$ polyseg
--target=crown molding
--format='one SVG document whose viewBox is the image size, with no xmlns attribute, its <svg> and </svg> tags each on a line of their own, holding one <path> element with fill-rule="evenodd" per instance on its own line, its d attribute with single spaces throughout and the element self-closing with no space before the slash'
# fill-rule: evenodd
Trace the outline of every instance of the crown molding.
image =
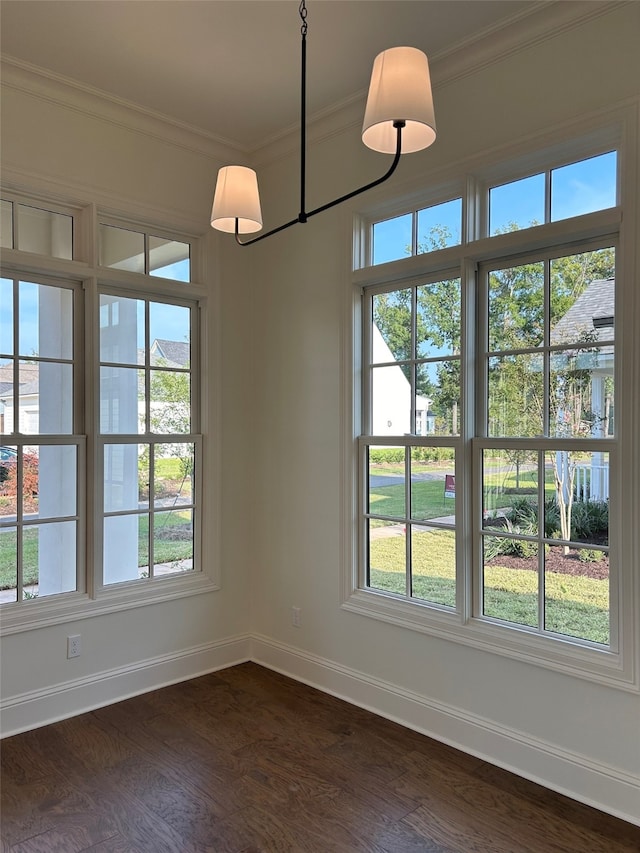
<svg viewBox="0 0 640 853">
<path fill-rule="evenodd" d="M 80 82 L 4 54 L 1 61 L 1 80 L 3 88 L 14 89 L 28 95 L 132 131 L 218 161 L 236 160 L 246 153 L 229 141 L 216 137 L 201 129 L 111 95 Z"/>
<path fill-rule="evenodd" d="M 540 0 L 535 7 L 520 13 L 507 21 L 485 29 L 474 36 L 459 42 L 445 51 L 432 55 L 429 60 L 433 88 L 437 90 L 470 76 L 519 52 L 530 48 L 592 20 L 632 4 L 633 0 Z M 309 145 L 321 143 L 347 130 L 361 127 L 367 91 L 363 89 L 329 108 L 308 117 L 307 140 Z M 264 165 L 295 153 L 298 149 L 298 123 L 286 128 L 249 152 L 253 166 Z"/>
</svg>

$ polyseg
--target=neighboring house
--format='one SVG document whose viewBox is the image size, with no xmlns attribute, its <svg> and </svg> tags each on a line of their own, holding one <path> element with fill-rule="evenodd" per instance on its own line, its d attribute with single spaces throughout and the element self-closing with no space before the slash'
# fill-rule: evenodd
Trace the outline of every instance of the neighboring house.
<svg viewBox="0 0 640 853">
<path fill-rule="evenodd" d="M 614 346 L 610 344 L 602 346 L 601 342 L 611 341 L 614 336 L 615 296 L 615 278 L 592 281 L 551 331 L 550 344 L 557 345 L 567 342 L 585 341 L 585 348 L 577 352 L 575 365 L 577 369 L 590 371 L 590 405 L 592 421 L 590 430 L 593 437 L 602 437 L 613 433 L 614 406 L 607 389 L 608 381 L 614 374 Z M 609 468 L 606 454 L 594 453 L 590 465 L 577 465 L 575 486 L 578 497 L 582 499 L 604 500 L 609 498 Z M 566 466 L 568 461 L 558 454 L 559 463 Z M 563 417 L 560 410 L 557 417 Z"/>
<path fill-rule="evenodd" d="M 23 433 L 37 434 L 39 425 L 39 363 L 20 364 L 20 377 L 30 380 L 20 384 L 18 398 L 18 430 Z M 190 345 L 185 342 L 157 339 L 152 344 L 150 354 L 152 364 L 172 368 L 187 368 L 190 361 Z M 14 420 L 13 375 L 11 366 L 3 366 L 0 370 L 0 423 L 3 433 L 12 432 Z M 144 350 L 138 350 L 138 364 L 144 364 Z M 140 414 L 144 414 L 144 403 L 140 403 Z"/>
<path fill-rule="evenodd" d="M 151 347 L 150 355 L 152 364 L 156 363 L 160 360 L 168 367 L 184 368 L 189 366 L 190 362 L 190 344 L 186 342 L 161 339 L 155 339 Z"/>
<path fill-rule="evenodd" d="M 372 324 L 372 342 L 373 364 L 391 364 L 391 366 L 378 368 L 372 404 L 372 426 L 374 435 L 407 434 L 411 432 L 410 418 L 411 414 L 411 385 L 399 365 L 392 364 L 395 359 L 376 324 Z M 416 435 L 426 435 L 434 431 L 434 418 L 429 408 L 433 400 L 416 394 Z"/>
</svg>

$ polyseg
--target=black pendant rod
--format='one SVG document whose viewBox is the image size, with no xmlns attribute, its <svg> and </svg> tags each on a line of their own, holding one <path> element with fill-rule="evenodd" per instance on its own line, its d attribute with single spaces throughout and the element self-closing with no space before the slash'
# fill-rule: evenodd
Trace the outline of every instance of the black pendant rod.
<svg viewBox="0 0 640 853">
<path fill-rule="evenodd" d="M 379 185 L 388 179 L 395 171 L 400 159 L 402 144 L 402 130 L 405 125 L 405 120 L 397 120 L 392 124 L 397 131 L 396 152 L 390 167 L 383 176 L 359 188 L 308 212 L 305 210 L 306 176 L 306 44 L 307 27 L 306 18 L 307 11 L 303 0 L 299 10 L 302 21 L 301 34 L 301 101 L 300 146 L 300 212 L 296 218 L 255 238 L 242 242 L 239 233 L 239 219 L 235 218 L 235 238 L 238 245 L 248 246 L 265 239 L 298 223 L 304 224 L 311 217 L 346 201 Z"/>
</svg>

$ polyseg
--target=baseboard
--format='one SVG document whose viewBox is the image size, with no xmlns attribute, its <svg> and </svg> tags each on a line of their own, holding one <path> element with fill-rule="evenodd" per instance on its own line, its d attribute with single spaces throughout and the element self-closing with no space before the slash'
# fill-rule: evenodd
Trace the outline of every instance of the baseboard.
<svg viewBox="0 0 640 853">
<path fill-rule="evenodd" d="M 639 826 L 640 777 L 634 776 L 516 730 L 499 725 L 492 721 L 404 689 L 333 662 L 261 636 L 253 636 L 252 660 L 261 665 L 328 693 L 484 760 L 564 795 Z"/>
<path fill-rule="evenodd" d="M 130 665 L 100 672 L 80 679 L 70 680 L 45 689 L 4 698 L 0 706 L 0 738 L 33 729 L 150 691 L 250 660 L 251 640 L 250 635 L 241 635 L 136 662 Z"/>
</svg>

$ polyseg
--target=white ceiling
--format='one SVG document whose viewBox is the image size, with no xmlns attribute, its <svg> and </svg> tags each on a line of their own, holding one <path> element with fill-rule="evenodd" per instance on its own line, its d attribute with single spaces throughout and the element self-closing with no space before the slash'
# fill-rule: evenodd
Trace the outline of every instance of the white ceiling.
<svg viewBox="0 0 640 853">
<path fill-rule="evenodd" d="M 200 129 L 220 141 L 246 151 L 254 150 L 297 122 L 300 108 L 300 21 L 297 0 L 4 0 L 0 3 L 1 49 L 3 57 L 34 65 L 146 109 Z M 367 90 L 374 55 L 387 47 L 406 44 L 422 48 L 432 61 L 472 38 L 488 38 L 498 25 L 546 5 L 539 0 L 307 0 L 308 16 L 308 116 L 312 116 Z"/>
</svg>

